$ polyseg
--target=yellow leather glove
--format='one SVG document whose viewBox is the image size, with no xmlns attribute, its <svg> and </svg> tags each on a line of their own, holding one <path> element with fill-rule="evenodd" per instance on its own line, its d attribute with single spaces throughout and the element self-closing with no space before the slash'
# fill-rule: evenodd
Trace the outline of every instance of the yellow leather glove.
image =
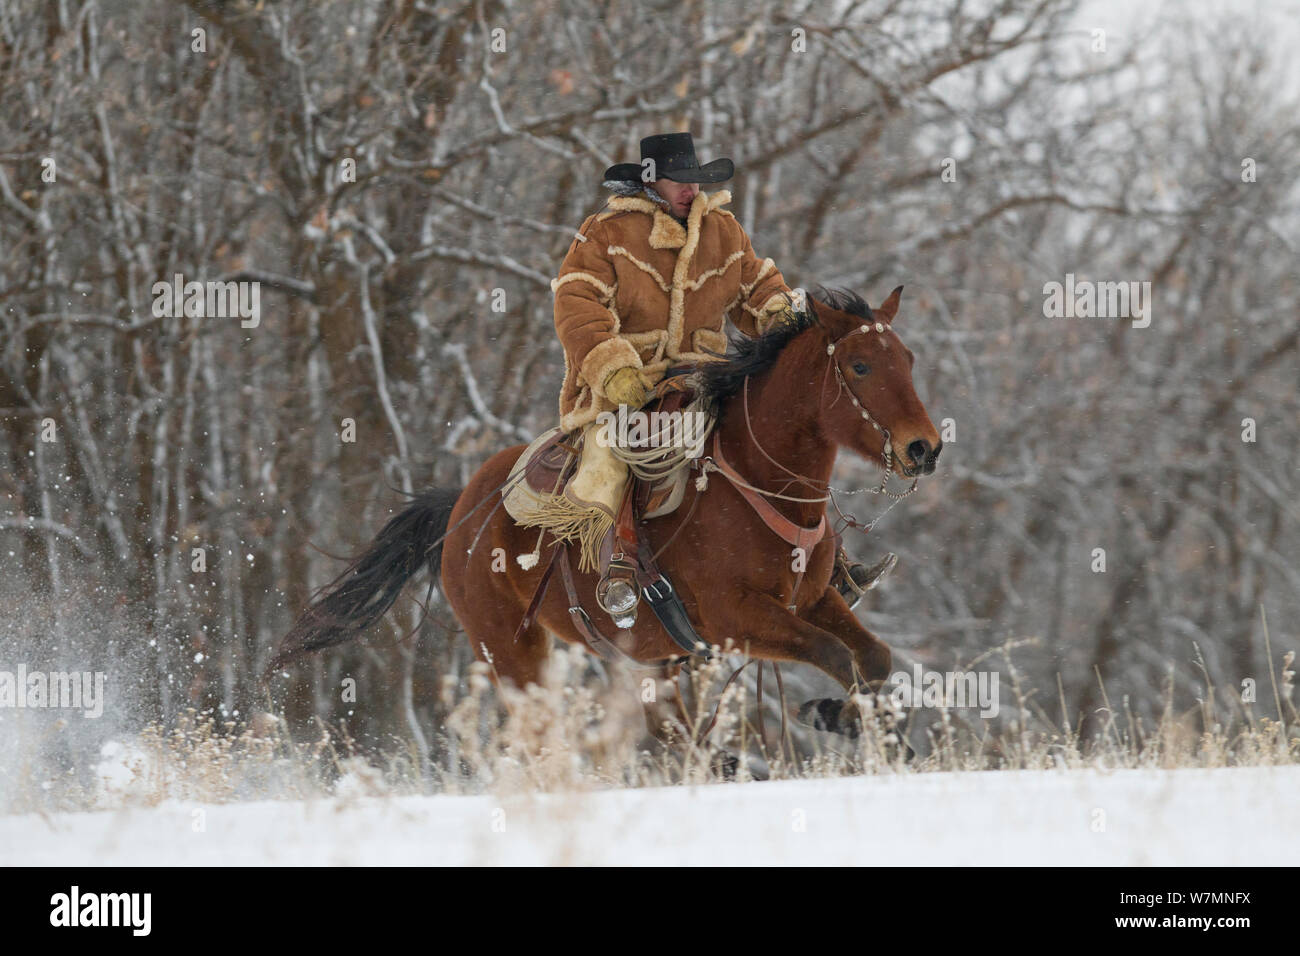
<svg viewBox="0 0 1300 956">
<path fill-rule="evenodd" d="M 772 329 L 778 321 L 787 321 L 793 319 L 794 314 L 789 297 L 781 292 L 770 297 L 764 304 L 761 310 L 762 314 L 756 323 L 756 329 L 761 336 Z"/>
<path fill-rule="evenodd" d="M 638 408 L 645 404 L 647 397 L 647 390 L 637 367 L 628 366 L 615 370 L 606 380 L 603 387 L 606 398 L 613 403 Z"/>
</svg>

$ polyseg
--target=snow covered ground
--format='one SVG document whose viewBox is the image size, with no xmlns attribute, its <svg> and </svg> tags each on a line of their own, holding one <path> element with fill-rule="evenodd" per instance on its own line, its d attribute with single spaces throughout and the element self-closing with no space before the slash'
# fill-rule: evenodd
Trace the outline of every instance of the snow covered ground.
<svg viewBox="0 0 1300 956">
<path fill-rule="evenodd" d="M 398 864 L 789 864 L 826 865 L 1097 864 L 1102 865 L 1293 864 L 1300 841 L 1299 767 L 1251 769 L 945 773 L 774 782 L 517 797 L 343 797 L 311 802 L 266 802 L 205 806 L 171 803 L 153 808 L 90 813 L 0 817 L 0 863 L 85 865 Z"/>
</svg>

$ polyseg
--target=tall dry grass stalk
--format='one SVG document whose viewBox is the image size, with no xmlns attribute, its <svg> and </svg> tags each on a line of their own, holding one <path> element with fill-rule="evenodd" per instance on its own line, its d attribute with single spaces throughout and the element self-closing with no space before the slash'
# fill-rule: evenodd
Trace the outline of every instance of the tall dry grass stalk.
<svg viewBox="0 0 1300 956">
<path fill-rule="evenodd" d="M 410 740 L 363 748 L 341 727 L 318 726 L 310 739 L 291 739 L 283 722 L 264 713 L 239 724 L 189 712 L 168 730 L 152 724 L 105 753 L 92 769 L 54 780 L 17 768 L 0 803 L 0 812 L 77 810 L 156 805 L 166 801 L 217 803 L 255 799 L 302 799 L 440 793 L 455 794 L 575 791 L 755 780 L 960 771 L 1216 767 L 1296 764 L 1300 759 L 1300 725 L 1293 700 L 1295 654 L 1285 653 L 1270 701 L 1276 715 L 1212 686 L 1202 663 L 1206 692 L 1192 709 L 1175 709 L 1172 666 L 1160 692 L 1163 708 L 1154 722 L 1135 716 L 1127 698 L 1113 702 L 1101 687 L 1102 709 L 1090 715 L 1048 714 L 1038 702 L 1039 689 L 1026 686 L 1007 643 L 998 649 L 1013 698 L 995 721 L 955 709 L 907 710 L 888 694 L 853 698 L 863 731 L 854 739 L 813 731 L 790 720 L 782 737 L 774 683 L 765 683 L 766 735 L 760 735 L 751 679 L 723 686 L 740 657 L 718 658 L 674 683 L 622 672 L 593 679 L 580 648 L 556 652 L 544 687 L 498 688 L 490 679 L 491 664 L 474 664 L 463 686 L 448 678 L 442 691 L 451 711 L 423 775 L 421 755 Z M 649 697 L 658 708 L 651 727 L 643 705 Z M 1080 728 L 1088 720 L 1095 728 L 1086 737 Z M 785 700 L 791 715 L 802 701 Z"/>
</svg>

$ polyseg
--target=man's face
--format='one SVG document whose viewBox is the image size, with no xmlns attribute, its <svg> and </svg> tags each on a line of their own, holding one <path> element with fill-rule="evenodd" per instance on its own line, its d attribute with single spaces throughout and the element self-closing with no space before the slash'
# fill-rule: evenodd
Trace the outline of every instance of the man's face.
<svg viewBox="0 0 1300 956">
<path fill-rule="evenodd" d="M 669 203 L 673 215 L 682 218 L 686 217 L 694 199 L 700 190 L 699 183 L 679 183 L 663 177 L 650 184 L 651 188 Z"/>
</svg>

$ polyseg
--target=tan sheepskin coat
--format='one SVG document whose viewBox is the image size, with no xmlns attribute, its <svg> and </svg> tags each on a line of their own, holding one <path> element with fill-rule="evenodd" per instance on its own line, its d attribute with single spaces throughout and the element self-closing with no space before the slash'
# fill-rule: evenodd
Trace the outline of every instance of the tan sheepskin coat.
<svg viewBox="0 0 1300 956">
<path fill-rule="evenodd" d="M 610 373 L 628 365 L 641 368 L 647 387 L 657 383 L 668 366 L 717 360 L 703 350 L 725 351 L 724 321 L 729 318 L 746 336 L 759 335 L 771 318 L 763 310 L 771 297 L 790 291 L 772 259 L 758 259 L 741 224 L 723 206 L 730 202 L 729 191 L 697 194 L 684 227 L 661 206 L 641 196 L 613 196 L 603 211 L 586 219 L 570 248 L 551 287 L 555 293 L 554 320 L 565 354 L 565 375 L 560 398 L 561 425 L 567 432 L 592 422 L 600 412 L 614 408 L 604 396 L 603 387 Z"/>
</svg>

